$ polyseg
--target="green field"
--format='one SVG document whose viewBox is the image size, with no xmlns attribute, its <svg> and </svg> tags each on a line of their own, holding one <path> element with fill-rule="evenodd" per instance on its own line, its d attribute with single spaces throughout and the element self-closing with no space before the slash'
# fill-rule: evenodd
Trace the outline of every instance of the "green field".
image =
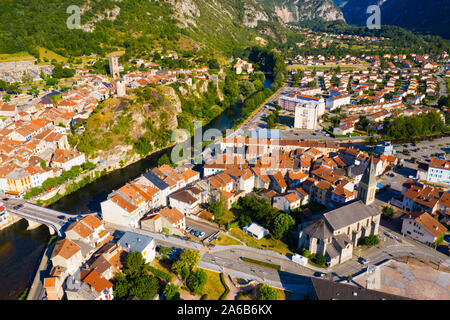
<svg viewBox="0 0 450 320">
<path fill-rule="evenodd" d="M 288 254 L 293 254 L 293 252 L 289 249 L 287 244 L 279 240 L 274 239 L 269 236 L 267 236 L 259 240 L 249 235 L 243 231 L 239 228 L 234 228 L 228 231 L 233 236 L 241 240 L 248 246 L 260 249 L 272 250 L 279 253 L 283 255 Z"/>
<path fill-rule="evenodd" d="M 66 62 L 68 59 L 52 51 L 42 47 L 37 47 L 37 48 L 39 51 L 40 59 L 43 60 L 44 60 L 44 58 L 48 59 L 48 61 L 52 61 L 54 59 L 58 62 Z"/>
<path fill-rule="evenodd" d="M 22 60 L 31 60 L 35 59 L 34 57 L 30 55 L 26 52 L 17 52 L 19 53 L 7 54 L 0 54 L 0 63 L 3 62 L 24 61 Z"/>
<path fill-rule="evenodd" d="M 204 287 L 202 291 L 202 294 L 206 294 L 208 295 L 207 300 L 218 300 L 221 295 L 225 292 L 225 288 L 222 283 L 220 279 L 220 273 L 205 269 L 203 269 L 206 273 L 208 277 L 208 280 Z"/>
</svg>

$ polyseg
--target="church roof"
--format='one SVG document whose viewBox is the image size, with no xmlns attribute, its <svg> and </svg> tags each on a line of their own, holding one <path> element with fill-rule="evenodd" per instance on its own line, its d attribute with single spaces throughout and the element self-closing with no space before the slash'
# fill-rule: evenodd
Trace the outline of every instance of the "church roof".
<svg viewBox="0 0 450 320">
<path fill-rule="evenodd" d="M 314 221 L 305 223 L 303 228 L 302 229 L 303 232 L 313 238 L 324 239 L 326 239 L 332 236 L 332 232 L 329 229 L 326 223 L 323 219 L 319 219 Z"/>
</svg>

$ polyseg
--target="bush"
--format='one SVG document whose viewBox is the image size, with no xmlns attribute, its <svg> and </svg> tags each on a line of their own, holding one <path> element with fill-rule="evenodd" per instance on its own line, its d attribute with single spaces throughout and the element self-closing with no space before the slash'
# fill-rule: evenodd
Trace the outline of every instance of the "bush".
<svg viewBox="0 0 450 320">
<path fill-rule="evenodd" d="M 173 284 L 170 284 L 168 283 L 165 288 L 164 290 L 164 294 L 166 298 L 166 300 L 180 300 L 180 298 L 179 287 Z"/>
<path fill-rule="evenodd" d="M 363 241 L 364 245 L 371 247 L 376 245 L 379 244 L 380 241 L 377 235 L 370 235 L 368 236 L 363 238 Z"/>
<path fill-rule="evenodd" d="M 306 248 L 302 248 L 301 253 L 301 255 L 307 258 L 309 258 L 311 256 L 311 252 L 307 249 Z"/>
<path fill-rule="evenodd" d="M 161 278 L 169 282 L 172 280 L 172 276 L 171 275 L 164 271 L 148 265 L 147 267 L 148 271 L 149 271 L 155 276 L 159 278 Z"/>
<path fill-rule="evenodd" d="M 260 300 L 277 300 L 278 296 L 277 291 L 271 287 L 267 285 L 260 285 L 258 289 L 259 289 L 259 293 L 258 298 Z"/>
<path fill-rule="evenodd" d="M 394 212 L 394 209 L 392 207 L 388 206 L 384 206 L 382 210 L 383 215 L 390 217 L 393 216 Z"/>
<path fill-rule="evenodd" d="M 313 261 L 315 263 L 319 265 L 325 265 L 326 263 L 326 257 L 322 254 L 318 254 L 314 256 Z"/>
</svg>

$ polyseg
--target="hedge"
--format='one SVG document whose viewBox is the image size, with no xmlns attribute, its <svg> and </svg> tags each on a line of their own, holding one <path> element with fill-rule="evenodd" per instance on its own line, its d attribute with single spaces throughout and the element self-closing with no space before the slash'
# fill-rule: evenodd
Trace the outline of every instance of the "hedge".
<svg viewBox="0 0 450 320">
<path fill-rule="evenodd" d="M 164 271 L 156 268 L 152 266 L 147 266 L 149 271 L 155 276 L 159 278 L 163 278 L 164 279 L 168 282 L 172 281 L 172 276 Z"/>
<path fill-rule="evenodd" d="M 269 263 L 262 261 L 252 259 L 244 257 L 243 256 L 243 261 L 250 263 L 256 264 L 270 268 L 277 270 L 281 270 L 281 266 L 279 265 Z"/>
<path fill-rule="evenodd" d="M 222 284 L 225 288 L 225 292 L 219 297 L 219 300 L 225 300 L 225 299 L 229 293 L 230 291 L 229 287 L 228 286 L 225 281 L 224 276 L 224 274 L 222 273 L 220 273 L 220 279 Z"/>
</svg>

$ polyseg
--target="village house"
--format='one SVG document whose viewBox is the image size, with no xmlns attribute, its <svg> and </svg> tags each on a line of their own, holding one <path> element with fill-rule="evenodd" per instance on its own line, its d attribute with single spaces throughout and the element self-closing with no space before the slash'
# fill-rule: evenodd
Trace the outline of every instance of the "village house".
<svg viewBox="0 0 450 320">
<path fill-rule="evenodd" d="M 436 220 L 430 215 L 426 212 L 412 212 L 407 214 L 402 220 L 402 228 L 401 232 L 403 236 L 408 236 L 427 245 L 432 246 L 436 240 L 438 238 L 444 234 L 448 229 Z"/>
</svg>

